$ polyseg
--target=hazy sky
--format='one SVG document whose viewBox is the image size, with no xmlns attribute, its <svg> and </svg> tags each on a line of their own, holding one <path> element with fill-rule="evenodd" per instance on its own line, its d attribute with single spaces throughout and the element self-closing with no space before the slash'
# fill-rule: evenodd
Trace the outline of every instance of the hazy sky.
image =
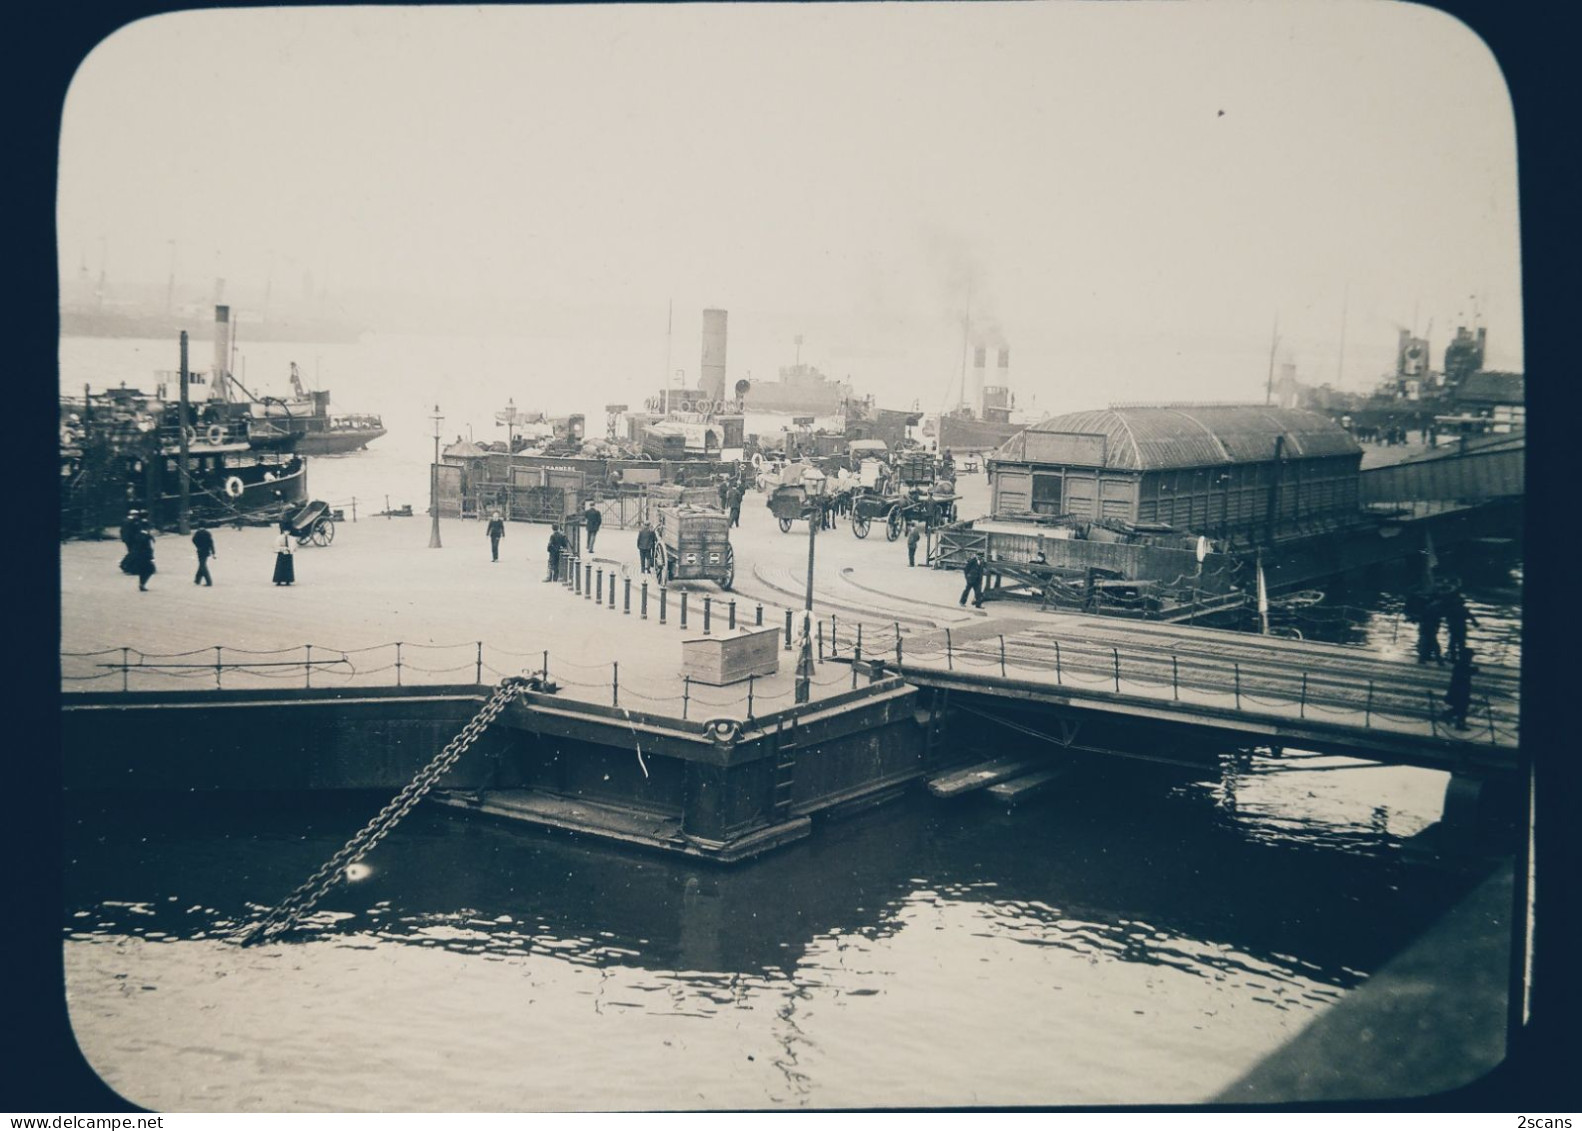
<svg viewBox="0 0 1582 1131">
<path fill-rule="evenodd" d="M 960 361 L 961 311 L 969 298 L 979 333 L 1004 335 L 1021 376 L 1104 382 L 1128 392 L 1222 397 L 1260 388 L 1277 316 L 1282 352 L 1312 384 L 1335 379 L 1344 309 L 1348 386 L 1361 388 L 1393 363 L 1396 325 L 1433 325 L 1434 361 L 1454 324 L 1478 313 L 1490 332 L 1490 367 L 1522 367 L 1514 126 L 1499 66 L 1474 34 L 1437 10 L 1392 3 L 847 4 L 225 10 L 161 15 L 119 30 L 86 58 L 67 97 L 61 146 L 59 230 L 62 271 L 103 262 L 111 278 L 164 280 L 175 245 L 180 273 L 298 291 L 304 271 L 330 292 L 380 287 L 525 309 L 606 312 L 610 334 L 663 334 L 666 301 L 693 319 L 704 305 L 729 308 L 733 326 L 801 326 L 839 340 L 846 358 L 904 339 Z M 1235 372 L 1179 390 L 1171 366 L 1187 374 Z"/>
</svg>

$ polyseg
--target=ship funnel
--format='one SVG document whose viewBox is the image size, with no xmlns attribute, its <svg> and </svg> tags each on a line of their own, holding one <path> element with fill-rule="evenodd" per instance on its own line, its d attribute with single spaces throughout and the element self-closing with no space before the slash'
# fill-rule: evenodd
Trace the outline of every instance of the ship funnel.
<svg viewBox="0 0 1582 1131">
<path fill-rule="evenodd" d="M 705 309 L 703 313 L 702 353 L 699 385 L 705 398 L 716 402 L 724 399 L 725 385 L 727 333 L 727 311 L 719 309 Z"/>
<path fill-rule="evenodd" d="M 981 416 L 983 408 L 983 398 L 986 374 L 986 347 L 979 345 L 974 348 L 974 360 L 971 386 L 968 393 L 968 403 L 975 413 Z"/>
<path fill-rule="evenodd" d="M 229 309 L 228 305 L 215 305 L 215 316 L 214 362 L 212 370 L 210 396 L 229 400 L 228 369 L 228 361 L 230 345 L 230 330 Z"/>
</svg>

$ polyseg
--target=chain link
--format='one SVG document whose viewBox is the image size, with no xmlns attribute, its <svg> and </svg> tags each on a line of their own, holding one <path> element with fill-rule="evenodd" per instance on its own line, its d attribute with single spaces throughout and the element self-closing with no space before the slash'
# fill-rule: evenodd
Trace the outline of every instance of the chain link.
<svg viewBox="0 0 1582 1131">
<path fill-rule="evenodd" d="M 459 732 L 379 813 L 283 901 L 260 918 L 240 928 L 229 939 L 244 946 L 257 943 L 291 928 L 343 878 L 346 870 L 380 843 L 456 762 L 530 682 L 515 675 L 502 681 L 482 708 Z"/>
</svg>

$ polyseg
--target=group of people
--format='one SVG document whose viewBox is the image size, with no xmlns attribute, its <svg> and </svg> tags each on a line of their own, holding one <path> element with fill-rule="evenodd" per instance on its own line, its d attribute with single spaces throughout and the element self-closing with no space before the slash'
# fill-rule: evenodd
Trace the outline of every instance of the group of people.
<svg viewBox="0 0 1582 1131">
<path fill-rule="evenodd" d="M 148 592 L 148 582 L 156 572 L 154 545 L 157 536 L 147 511 L 132 509 L 120 528 L 119 537 L 126 551 L 120 562 L 122 572 L 138 577 L 140 592 Z M 274 543 L 275 561 L 272 581 L 277 586 L 290 586 L 295 582 L 294 565 L 295 533 L 289 519 L 281 518 Z M 199 523 L 190 538 L 198 561 L 192 584 L 213 587 L 213 577 L 208 563 L 219 556 L 210 523 Z"/>
<path fill-rule="evenodd" d="M 1468 607 L 1458 587 L 1452 583 L 1440 583 L 1408 597 L 1406 614 L 1417 622 L 1416 658 L 1419 664 L 1433 663 L 1443 665 L 1448 657 L 1452 667 L 1449 684 L 1444 697 L 1451 724 L 1458 730 L 1468 730 L 1466 718 L 1470 708 L 1472 677 L 1478 670 L 1472 663 L 1473 651 L 1467 644 L 1468 625 L 1479 623 Z M 1448 633 L 1448 650 L 1441 650 L 1440 631 L 1442 624 Z"/>
<path fill-rule="evenodd" d="M 731 527 L 739 527 L 741 507 L 745 494 L 745 488 L 740 475 L 721 479 L 717 488 L 721 510 L 728 511 Z"/>
</svg>

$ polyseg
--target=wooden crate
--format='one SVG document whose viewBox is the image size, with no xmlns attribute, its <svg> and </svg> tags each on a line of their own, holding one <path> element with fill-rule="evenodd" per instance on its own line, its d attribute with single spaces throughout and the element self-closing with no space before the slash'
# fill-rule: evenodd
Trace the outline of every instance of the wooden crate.
<svg viewBox="0 0 1582 1131">
<path fill-rule="evenodd" d="M 772 628 L 744 628 L 682 641 L 682 674 L 697 682 L 717 686 L 739 682 L 751 676 L 763 676 L 777 674 L 779 658 L 779 630 Z"/>
</svg>

